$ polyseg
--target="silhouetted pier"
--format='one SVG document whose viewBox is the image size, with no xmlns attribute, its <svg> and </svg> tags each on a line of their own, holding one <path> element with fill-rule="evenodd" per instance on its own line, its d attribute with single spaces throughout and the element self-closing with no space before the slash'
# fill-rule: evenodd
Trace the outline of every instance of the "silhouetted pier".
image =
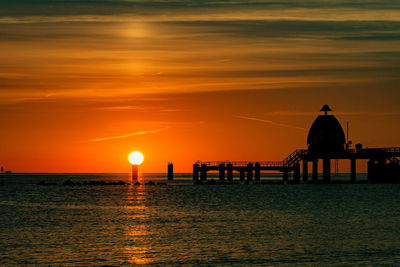
<svg viewBox="0 0 400 267">
<path fill-rule="evenodd" d="M 273 171 L 282 172 L 283 181 L 288 183 L 290 174 L 292 172 L 292 183 L 309 182 L 309 175 L 308 166 L 310 161 L 312 164 L 312 175 L 311 180 L 314 184 L 318 182 L 318 165 L 320 160 L 322 161 L 323 177 L 323 183 L 331 183 L 331 161 L 340 159 L 349 160 L 350 166 L 350 182 L 356 183 L 357 171 L 356 173 L 357 160 L 368 160 L 368 181 L 373 183 L 400 182 L 400 147 L 376 148 L 362 148 L 362 144 L 357 144 L 355 149 L 349 149 L 350 143 L 345 137 L 344 132 L 340 124 L 333 115 L 328 115 L 329 108 L 326 104 L 321 110 L 324 114 L 317 117 L 310 129 L 307 140 L 308 149 L 297 149 L 282 161 L 198 161 L 193 164 L 193 180 L 207 180 L 207 173 L 211 171 L 218 171 L 220 181 L 229 180 L 233 180 L 233 172 L 239 173 L 240 180 L 254 181 L 260 181 L 262 171 Z"/>
<path fill-rule="evenodd" d="M 198 180 L 199 174 L 200 172 L 200 180 L 207 180 L 207 171 L 219 171 L 219 180 L 233 180 L 233 172 L 237 172 L 240 173 L 240 180 L 253 180 L 253 174 L 255 180 L 260 180 L 260 174 L 262 170 L 271 171 L 283 171 L 284 169 L 281 161 L 269 161 L 253 162 L 237 161 L 233 162 L 225 161 L 204 162 L 198 161 L 193 166 L 193 176 L 194 180 Z"/>
</svg>

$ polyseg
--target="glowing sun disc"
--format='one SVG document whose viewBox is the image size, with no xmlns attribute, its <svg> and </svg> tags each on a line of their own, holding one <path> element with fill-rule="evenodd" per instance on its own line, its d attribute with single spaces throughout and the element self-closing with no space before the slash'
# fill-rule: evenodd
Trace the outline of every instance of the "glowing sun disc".
<svg viewBox="0 0 400 267">
<path fill-rule="evenodd" d="M 142 154 L 139 152 L 132 152 L 129 156 L 128 158 L 130 163 L 134 165 L 139 165 L 143 162 L 144 158 Z"/>
</svg>

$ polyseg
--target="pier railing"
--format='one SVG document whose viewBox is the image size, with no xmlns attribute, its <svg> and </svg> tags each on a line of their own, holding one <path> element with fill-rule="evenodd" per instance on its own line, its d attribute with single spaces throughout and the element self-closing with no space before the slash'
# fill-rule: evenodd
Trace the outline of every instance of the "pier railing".
<svg viewBox="0 0 400 267">
<path fill-rule="evenodd" d="M 389 147 L 385 148 L 369 148 L 351 149 L 347 149 L 348 152 L 355 153 L 387 153 L 396 154 L 400 155 L 400 147 Z"/>
<path fill-rule="evenodd" d="M 253 165 L 254 167 L 257 163 L 258 164 L 262 167 L 279 167 L 283 166 L 283 162 L 281 161 L 230 161 L 226 160 L 228 161 L 198 161 L 195 163 L 199 165 L 199 166 L 203 165 L 203 164 L 208 166 L 209 167 L 217 167 L 223 164 L 226 166 L 229 164 L 232 164 L 232 167 L 246 167 L 249 163 Z"/>
<path fill-rule="evenodd" d="M 249 164 L 255 165 L 258 164 L 262 167 L 268 167 L 287 168 L 291 169 L 308 155 L 309 151 L 306 149 L 297 149 L 282 161 L 228 161 L 230 160 L 222 161 L 199 161 L 195 162 L 200 166 L 202 165 L 206 165 L 209 167 L 218 167 L 223 163 L 226 167 L 230 164 L 234 167 L 245 167 Z M 388 147 L 386 148 L 370 148 L 350 149 L 346 149 L 345 152 L 351 154 L 364 155 L 368 156 L 377 155 L 377 156 L 382 155 L 386 157 L 392 157 L 389 159 L 396 163 L 400 161 L 395 157 L 400 157 L 400 147 Z"/>
<path fill-rule="evenodd" d="M 293 167 L 293 165 L 300 162 L 307 153 L 309 151 L 306 149 L 300 149 L 296 150 L 292 153 L 286 158 L 282 161 L 228 161 L 230 160 L 222 161 L 199 161 L 195 162 L 200 166 L 204 164 L 208 166 L 209 167 L 217 167 L 223 164 L 226 166 L 230 164 L 234 167 L 246 167 L 249 163 L 253 165 L 254 167 L 257 163 L 258 164 L 262 167 L 277 167 L 281 168 L 286 167 Z"/>
</svg>

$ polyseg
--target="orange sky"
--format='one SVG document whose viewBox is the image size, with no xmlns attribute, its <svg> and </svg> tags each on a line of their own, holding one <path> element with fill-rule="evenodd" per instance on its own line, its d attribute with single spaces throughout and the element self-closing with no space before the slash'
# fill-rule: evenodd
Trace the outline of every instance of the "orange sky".
<svg viewBox="0 0 400 267">
<path fill-rule="evenodd" d="M 27 1 L 19 6 L 8 0 L 0 5 L 0 52 L 0 165 L 16 172 L 129 172 L 128 153 L 134 150 L 142 151 L 146 158 L 140 169 L 144 172 L 165 172 L 168 160 L 174 162 L 176 172 L 189 172 L 195 160 L 281 160 L 297 148 L 305 148 L 307 132 L 322 105 L 328 103 L 342 124 L 351 123 L 351 139 L 370 147 L 385 146 L 399 146 L 400 104 L 399 78 L 400 68 L 400 13 L 395 1 L 382 1 L 379 9 L 370 2 L 349 7 L 340 0 L 328 7 L 324 1 L 301 1 L 296 1 L 273 5 L 268 1 L 242 2 L 219 4 L 209 1 L 193 1 L 191 6 L 177 0 L 176 4 L 148 1 L 116 1 L 82 1 L 71 4 L 61 0 L 50 9 L 44 1 Z"/>
</svg>

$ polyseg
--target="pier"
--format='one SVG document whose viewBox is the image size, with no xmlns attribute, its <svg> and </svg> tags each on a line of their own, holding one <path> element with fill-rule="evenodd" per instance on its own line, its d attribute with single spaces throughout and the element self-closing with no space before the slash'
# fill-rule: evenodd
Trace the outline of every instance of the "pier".
<svg viewBox="0 0 400 267">
<path fill-rule="evenodd" d="M 356 173 L 357 160 L 368 160 L 368 181 L 371 183 L 385 183 L 400 182 L 400 147 L 374 148 L 362 148 L 362 144 L 357 144 L 355 149 L 350 149 L 350 142 L 345 137 L 342 127 L 336 118 L 332 115 L 327 115 L 331 109 L 325 104 L 321 110 L 325 115 L 319 115 L 312 125 L 309 132 L 307 140 L 308 148 L 296 150 L 282 161 L 198 161 L 193 164 L 193 180 L 207 180 L 207 173 L 211 171 L 218 171 L 220 181 L 228 180 L 229 181 L 233 180 L 233 172 L 239 173 L 239 179 L 249 181 L 260 181 L 262 171 L 272 171 L 281 172 L 283 182 L 298 183 L 318 183 L 318 165 L 321 160 L 322 162 L 323 183 L 331 183 L 331 161 L 340 159 L 349 161 L 350 167 L 350 182 L 354 184 L 357 180 L 357 171 Z M 308 168 L 309 163 L 312 163 L 312 175 L 310 180 Z M 288 177 L 292 177 L 290 181 Z"/>
</svg>

